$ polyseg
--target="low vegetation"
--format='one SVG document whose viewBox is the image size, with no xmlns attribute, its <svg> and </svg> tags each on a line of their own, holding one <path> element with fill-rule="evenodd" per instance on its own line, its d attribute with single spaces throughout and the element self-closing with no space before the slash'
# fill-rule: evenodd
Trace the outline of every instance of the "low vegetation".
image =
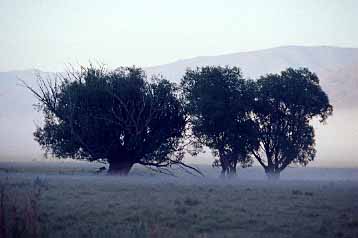
<svg viewBox="0 0 358 238">
<path fill-rule="evenodd" d="M 217 180 L 209 180 L 198 177 L 190 181 L 158 176 L 150 177 L 133 176 L 119 180 L 112 176 L 84 175 L 36 175 L 17 173 L 0 173 L 3 201 L 0 214 L 2 219 L 1 226 L 2 237 L 29 237 L 33 238 L 62 237 L 123 237 L 127 238 L 202 237 L 320 237 L 358 237 L 357 217 L 358 209 L 357 199 L 358 191 L 357 183 L 344 181 L 339 182 L 319 181 L 304 182 L 288 181 L 267 185 L 259 181 Z"/>
<path fill-rule="evenodd" d="M 17 183 L 13 184 L 8 178 L 1 178 L 3 179 L 0 184 L 0 237 L 33 238 L 41 237 L 40 231 L 39 204 L 43 190 L 47 188 L 42 181 L 38 178 L 35 179 L 32 184 L 26 184 L 26 182 Z"/>
</svg>

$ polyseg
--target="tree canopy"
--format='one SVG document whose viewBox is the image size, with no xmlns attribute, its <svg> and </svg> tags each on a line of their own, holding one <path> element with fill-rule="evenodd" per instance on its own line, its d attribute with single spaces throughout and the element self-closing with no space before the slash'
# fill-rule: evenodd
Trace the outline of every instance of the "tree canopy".
<svg viewBox="0 0 358 238">
<path fill-rule="evenodd" d="M 201 144 L 210 148 L 215 156 L 220 158 L 213 163 L 222 167 L 222 175 L 232 175 L 236 173 L 236 166 L 238 162 L 243 166 L 250 166 L 252 162 L 250 156 L 250 151 L 255 150 L 257 145 L 252 122 L 249 117 L 251 101 L 247 83 L 243 78 L 240 69 L 236 67 L 212 67 L 208 66 L 191 70 L 187 70 L 181 82 L 186 103 L 186 107 L 190 115 L 191 129 L 193 134 Z"/>
<path fill-rule="evenodd" d="M 34 134 L 37 141 L 44 149 L 58 157 L 93 161 L 97 160 L 109 162 L 109 171 L 114 173 L 127 174 L 135 163 L 147 166 L 164 167 L 176 164 L 182 166 L 186 166 L 183 162 L 182 143 L 186 120 L 186 115 L 181 101 L 177 93 L 177 87 L 172 83 L 160 77 L 154 77 L 152 81 L 147 81 L 143 70 L 135 67 L 127 68 L 119 68 L 112 72 L 100 67 L 82 68 L 81 72 L 70 72 L 54 80 L 39 79 L 39 91 L 27 86 L 39 100 L 39 108 L 44 114 L 44 125 L 38 128 Z"/>
<path fill-rule="evenodd" d="M 320 88 L 318 76 L 305 68 L 295 69 L 289 68 L 279 74 L 270 74 L 262 77 L 256 81 L 252 81 L 254 92 L 254 98 L 252 119 L 255 124 L 256 134 L 260 143 L 260 148 L 252 153 L 259 163 L 262 165 L 269 177 L 276 177 L 289 165 L 293 163 L 297 164 L 306 165 L 316 157 L 314 128 L 310 124 L 311 119 L 318 118 L 320 122 L 324 122 L 333 113 L 333 108 L 330 104 L 327 94 Z"/>
<path fill-rule="evenodd" d="M 91 66 L 78 72 L 72 71 L 53 80 L 40 78 L 38 90 L 26 85 L 39 100 L 38 109 L 44 113 L 44 123 L 34 134 L 37 141 L 46 151 L 58 157 L 94 161 L 104 161 L 110 163 L 109 172 L 127 174 L 135 163 L 155 167 L 167 167 L 174 164 L 199 171 L 182 162 L 186 145 L 192 143 L 196 148 L 209 147 L 216 158 L 213 164 L 221 167 L 223 176 L 230 176 L 236 174 L 237 163 L 244 167 L 251 166 L 255 159 L 263 167 L 269 178 L 277 178 L 284 169 L 291 164 L 307 165 L 316 156 L 314 127 L 310 124 L 314 118 L 323 123 L 334 112 L 327 95 L 321 87 L 317 75 L 304 68 L 295 69 L 289 68 L 278 74 L 268 74 L 256 80 L 244 79 L 238 67 L 208 66 L 187 70 L 181 81 L 181 88 L 163 78 L 158 76 L 148 80 L 143 70 L 135 67 L 119 68 L 113 71 L 108 71 L 101 67 L 96 68 Z M 188 134 L 195 140 L 188 143 Z"/>
</svg>

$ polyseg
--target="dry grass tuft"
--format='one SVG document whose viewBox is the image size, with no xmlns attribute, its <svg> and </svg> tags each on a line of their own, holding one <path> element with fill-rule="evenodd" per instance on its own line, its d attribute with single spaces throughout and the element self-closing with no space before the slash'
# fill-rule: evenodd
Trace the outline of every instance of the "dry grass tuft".
<svg viewBox="0 0 358 238">
<path fill-rule="evenodd" d="M 32 190 L 22 194 L 23 197 L 21 202 L 17 201 L 15 196 L 12 194 L 12 190 L 10 185 L 6 179 L 5 182 L 0 183 L 0 237 L 2 238 L 13 237 L 20 238 L 24 237 L 29 238 L 36 238 L 40 237 L 39 220 L 39 202 L 42 190 L 42 187 L 37 184 L 39 181 L 35 180 Z"/>
</svg>

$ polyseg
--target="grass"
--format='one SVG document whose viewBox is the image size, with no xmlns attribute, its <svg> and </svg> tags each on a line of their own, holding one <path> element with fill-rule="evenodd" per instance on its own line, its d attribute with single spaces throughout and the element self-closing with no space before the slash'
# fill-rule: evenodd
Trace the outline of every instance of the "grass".
<svg viewBox="0 0 358 238">
<path fill-rule="evenodd" d="M 33 184 L 27 189 L 19 191 L 13 189 L 12 183 L 10 185 L 7 178 L 0 183 L 0 237 L 33 238 L 40 237 L 39 204 L 43 186 L 38 178 L 35 179 Z M 17 186 L 23 187 L 23 183 L 21 183 Z"/>
<path fill-rule="evenodd" d="M 49 174 L 45 174 L 14 172 L 0 173 L 0 180 L 4 186 L 3 192 L 6 210 L 6 220 L 7 233 L 5 237 L 15 237 L 9 231 L 25 230 L 22 237 L 55 237 L 127 237 L 132 238 L 139 237 L 158 238 L 171 237 L 175 238 L 188 237 L 315 237 L 358 237 L 358 184 L 354 182 L 307 181 L 307 182 L 292 181 L 269 184 L 264 181 L 212 180 L 188 177 L 173 178 L 162 176 L 129 176 L 128 178 L 89 174 L 58 174 L 53 171 Z M 8 212 L 16 207 L 16 213 Z"/>
</svg>

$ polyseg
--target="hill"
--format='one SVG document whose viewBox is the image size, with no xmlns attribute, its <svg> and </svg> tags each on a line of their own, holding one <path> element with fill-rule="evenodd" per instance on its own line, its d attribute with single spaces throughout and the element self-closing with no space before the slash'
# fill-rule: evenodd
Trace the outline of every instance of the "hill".
<svg viewBox="0 0 358 238">
<path fill-rule="evenodd" d="M 187 68 L 195 68 L 198 66 L 208 65 L 237 66 L 241 68 L 245 77 L 255 78 L 268 73 L 276 73 L 289 67 L 307 67 L 312 71 L 317 73 L 321 80 L 322 85 L 329 95 L 334 105 L 341 107 L 357 107 L 355 102 L 358 97 L 358 90 L 351 90 L 358 88 L 358 48 L 346 48 L 322 46 L 315 47 L 293 46 L 280 47 L 262 50 L 245 52 L 215 56 L 204 56 L 181 60 L 168 64 L 146 68 L 148 74 L 161 74 L 171 80 L 178 82 Z"/>
<path fill-rule="evenodd" d="M 358 147 L 358 141 L 354 138 L 358 137 L 358 126 L 355 122 L 358 115 L 358 48 L 322 47 L 285 46 L 276 48 L 216 56 L 204 56 L 181 60 L 168 64 L 146 68 L 147 74 L 161 74 L 174 82 L 179 82 L 186 69 L 206 65 L 235 65 L 241 68 L 245 77 L 255 78 L 268 73 L 276 73 L 288 67 L 307 67 L 318 74 L 322 85 L 328 94 L 335 109 L 334 116 L 328 120 L 328 126 L 316 126 L 317 132 L 317 143 L 318 155 L 316 164 L 322 166 L 353 166 L 358 167 L 358 159 L 355 155 Z M 35 75 L 40 73 L 46 77 L 54 75 L 54 73 L 47 73 L 36 70 L 25 70 L 21 71 L 0 72 L 0 160 L 23 159 L 27 160 L 40 156 L 40 150 L 38 146 L 33 140 L 32 134 L 35 128 L 35 124 L 41 123 L 41 115 L 33 110 L 34 99 L 31 94 L 19 85 L 18 77 L 31 85 L 35 85 Z M 198 161 L 211 162 L 211 155 L 205 154 L 206 159 Z"/>
</svg>

